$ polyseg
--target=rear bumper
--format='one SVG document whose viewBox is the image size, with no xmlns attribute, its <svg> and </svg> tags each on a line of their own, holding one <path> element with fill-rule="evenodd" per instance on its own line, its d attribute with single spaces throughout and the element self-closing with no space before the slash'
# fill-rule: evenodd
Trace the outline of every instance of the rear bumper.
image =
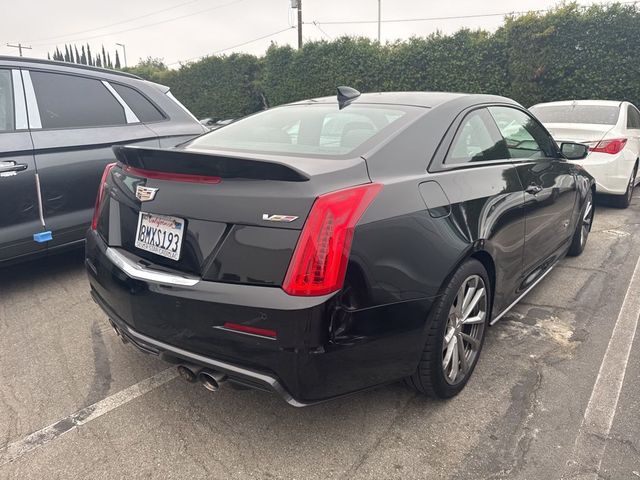
<svg viewBox="0 0 640 480">
<path fill-rule="evenodd" d="M 591 152 L 586 159 L 572 162 L 580 165 L 590 174 L 596 179 L 596 191 L 600 193 L 614 195 L 621 195 L 625 194 L 629 180 L 635 161 L 635 157 L 625 149 L 617 155 L 611 155 L 603 153 Z"/>
<path fill-rule="evenodd" d="M 279 288 L 211 282 L 186 276 L 171 284 L 139 274 L 129 261 L 128 266 L 118 265 L 118 257 L 108 253 L 110 249 L 96 232 L 90 231 L 87 236 L 86 259 L 92 296 L 105 312 L 119 333 L 140 349 L 174 363 L 178 360 L 206 367 L 226 373 L 230 379 L 248 386 L 277 393 L 292 406 L 304 406 L 397 380 L 414 372 L 420 357 L 432 299 L 411 300 L 354 311 L 341 309 L 335 295 L 320 297 L 291 297 Z M 224 328 L 225 321 L 277 331 L 276 339 L 229 331 Z M 118 251 L 121 257 L 136 257 L 124 251 Z"/>
<path fill-rule="evenodd" d="M 93 289 L 91 293 L 93 299 L 107 314 L 114 329 L 125 341 L 130 343 L 144 353 L 156 355 L 167 361 L 174 363 L 182 361 L 213 369 L 224 373 L 232 379 L 244 385 L 278 394 L 289 404 L 296 407 L 308 406 L 313 403 L 296 401 L 279 381 L 273 376 L 230 363 L 206 357 L 168 344 L 151 338 L 129 327 L 106 303 Z"/>
</svg>

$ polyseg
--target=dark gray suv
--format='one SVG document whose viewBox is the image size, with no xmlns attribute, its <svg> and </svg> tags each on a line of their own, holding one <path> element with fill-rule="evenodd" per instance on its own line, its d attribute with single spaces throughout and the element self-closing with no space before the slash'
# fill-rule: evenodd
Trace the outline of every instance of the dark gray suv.
<svg viewBox="0 0 640 480">
<path fill-rule="evenodd" d="M 111 146 L 119 144 L 130 144 L 160 147 L 171 146 L 207 131 L 188 110 L 171 95 L 169 88 L 126 73 L 58 62 L 0 56 L 0 266 L 35 254 L 41 254 L 82 243 L 91 221 L 97 191 L 105 164 L 115 161 Z"/>
</svg>

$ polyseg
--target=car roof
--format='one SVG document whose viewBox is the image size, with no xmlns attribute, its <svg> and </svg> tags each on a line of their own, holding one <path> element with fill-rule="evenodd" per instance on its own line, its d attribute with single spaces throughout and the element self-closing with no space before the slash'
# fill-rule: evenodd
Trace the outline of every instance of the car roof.
<svg viewBox="0 0 640 480">
<path fill-rule="evenodd" d="M 532 106 L 532 107 L 553 106 L 571 106 L 575 105 L 594 106 L 609 106 L 620 107 L 624 102 L 620 101 L 604 100 L 568 100 L 564 101 L 560 101 L 541 103 Z"/>
<path fill-rule="evenodd" d="M 121 71 L 98 67 L 87 65 L 58 61 L 41 59 L 35 58 L 0 55 L 0 62 L 3 61 L 14 63 L 34 64 L 47 65 L 59 67 L 63 67 L 73 69 L 87 70 L 105 74 L 122 76 L 142 80 L 142 78 L 133 74 Z"/>
<path fill-rule="evenodd" d="M 366 93 L 362 94 L 350 103 L 353 104 L 405 105 L 432 108 L 456 100 L 467 101 L 470 105 L 478 103 L 492 103 L 490 102 L 517 104 L 512 100 L 502 96 L 474 94 L 443 92 L 424 92 L 415 91 L 411 92 L 388 92 Z M 295 102 L 289 105 L 323 103 L 337 103 L 337 99 L 334 95 Z"/>
</svg>

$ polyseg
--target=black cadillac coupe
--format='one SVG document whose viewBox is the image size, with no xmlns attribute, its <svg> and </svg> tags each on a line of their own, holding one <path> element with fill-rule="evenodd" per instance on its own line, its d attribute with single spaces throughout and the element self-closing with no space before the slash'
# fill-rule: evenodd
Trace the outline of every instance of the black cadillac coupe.
<svg viewBox="0 0 640 480">
<path fill-rule="evenodd" d="M 114 147 L 118 162 L 106 167 L 87 244 L 86 262 L 93 298 L 104 310 L 117 333 L 137 347 L 177 365 L 182 376 L 215 391 L 222 383 L 276 392 L 294 406 L 306 405 L 401 379 L 423 393 L 442 398 L 454 397 L 466 385 L 478 360 L 488 325 L 497 321 L 568 254 L 582 253 L 592 224 L 594 181 L 582 168 L 565 160 L 586 157 L 588 147 L 571 142 L 558 146 L 543 126 L 515 101 L 496 96 L 443 93 L 393 93 L 365 94 L 340 86 L 338 96 L 304 101 L 264 111 L 172 148 Z"/>
</svg>

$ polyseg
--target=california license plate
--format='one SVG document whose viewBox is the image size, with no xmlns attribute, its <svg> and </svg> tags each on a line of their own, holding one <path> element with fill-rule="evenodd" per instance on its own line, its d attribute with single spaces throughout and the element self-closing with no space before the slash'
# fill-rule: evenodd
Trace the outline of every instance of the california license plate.
<svg viewBox="0 0 640 480">
<path fill-rule="evenodd" d="M 179 261 L 184 231 L 184 227 L 185 223 L 183 219 L 171 216 L 157 215 L 144 212 L 140 212 L 139 217 L 135 242 L 136 247 L 149 252 L 174 260 Z"/>
</svg>

